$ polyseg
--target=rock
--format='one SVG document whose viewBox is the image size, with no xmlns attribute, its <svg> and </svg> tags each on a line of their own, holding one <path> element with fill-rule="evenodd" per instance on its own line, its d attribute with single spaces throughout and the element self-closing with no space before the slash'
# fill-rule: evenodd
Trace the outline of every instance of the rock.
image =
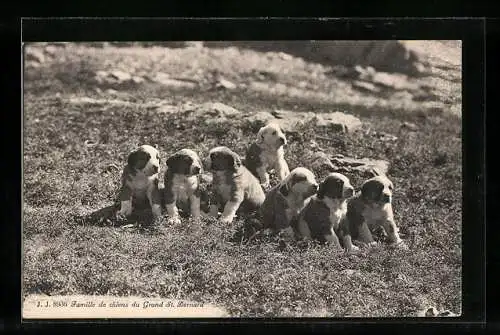
<svg viewBox="0 0 500 335">
<path fill-rule="evenodd" d="M 249 116 L 245 119 L 245 122 L 253 127 L 256 131 L 260 128 L 264 126 L 268 123 L 272 121 L 277 120 L 276 119 L 273 114 L 272 114 L 268 112 L 258 112 L 254 114 Z"/>
<path fill-rule="evenodd" d="M 349 132 L 354 131 L 360 128 L 362 124 L 360 120 L 355 116 L 340 112 L 320 113 L 280 110 L 276 110 L 272 113 L 266 112 L 259 112 L 246 118 L 245 121 L 255 128 L 258 128 L 270 122 L 276 123 L 286 132 L 294 132 L 299 125 L 311 123 L 318 127 L 326 127 L 335 131 L 342 132 Z"/>
<path fill-rule="evenodd" d="M 397 91 L 392 94 L 391 93 L 392 98 L 399 100 L 405 100 L 409 102 L 414 99 L 414 94 L 404 90 L 400 91 Z"/>
<path fill-rule="evenodd" d="M 222 78 L 218 80 L 215 86 L 218 88 L 229 89 L 227 90 L 232 90 L 237 88 L 237 85 L 228 80 Z"/>
<path fill-rule="evenodd" d="M 146 80 L 142 77 L 138 76 L 134 76 L 130 79 L 136 84 L 139 84 L 144 82 Z"/>
<path fill-rule="evenodd" d="M 358 90 L 370 93 L 378 93 L 381 91 L 380 88 L 369 82 L 362 81 L 356 80 L 358 81 L 354 81 L 351 85 Z"/>
<path fill-rule="evenodd" d="M 289 54 L 283 52 L 279 52 L 278 55 L 279 58 L 283 60 L 290 60 L 294 57 Z"/>
<path fill-rule="evenodd" d="M 319 114 L 326 122 L 326 126 L 336 129 L 342 130 L 344 132 L 350 132 L 354 131 L 358 129 L 363 125 L 360 119 L 352 115 L 341 112 L 333 112 L 329 113 Z"/>
<path fill-rule="evenodd" d="M 202 109 L 206 111 L 209 115 L 222 115 L 230 117 L 233 116 L 241 116 L 242 113 L 236 109 L 232 107 L 219 102 L 215 102 L 217 103 L 206 103 L 202 105 Z"/>
<path fill-rule="evenodd" d="M 110 73 L 111 77 L 115 78 L 119 82 L 124 82 L 132 80 L 132 78 L 131 74 L 126 72 L 120 71 L 114 71 Z"/>
<path fill-rule="evenodd" d="M 168 114 L 173 114 L 179 112 L 179 108 L 177 106 L 171 105 L 166 104 L 166 105 L 159 106 L 156 111 L 157 113 Z"/>
<path fill-rule="evenodd" d="M 233 121 L 242 117 L 243 113 L 232 107 L 221 103 L 217 102 L 215 103 L 207 103 L 197 106 L 187 105 L 183 108 L 183 112 L 186 120 L 190 120 L 193 121 L 202 119 L 207 124 L 214 124 L 228 122 L 235 122 Z"/>
<path fill-rule="evenodd" d="M 375 131 L 374 136 L 383 141 L 397 141 L 398 137 L 395 136 L 391 134 L 383 132 L 376 132 Z"/>
<path fill-rule="evenodd" d="M 197 86 L 196 82 L 195 82 L 191 80 L 184 80 L 175 78 L 171 78 L 168 74 L 158 72 L 155 77 L 149 79 L 160 84 L 174 88 L 194 88 Z"/>
<path fill-rule="evenodd" d="M 312 154 L 310 158 L 311 163 L 310 168 L 319 175 L 323 176 L 330 172 L 348 173 L 358 175 L 364 178 L 370 178 L 379 175 L 383 175 L 387 174 L 389 167 L 389 163 L 384 160 L 377 160 L 366 158 L 359 159 L 344 157 L 331 157 L 323 152 L 319 151 Z"/>
<path fill-rule="evenodd" d="M 332 67 L 330 71 L 326 72 L 325 74 L 329 75 L 333 75 L 336 77 L 344 79 L 350 79 L 352 80 L 357 79 L 360 77 L 360 73 L 355 69 L 351 67 L 347 67 L 342 65 L 336 65 Z"/>
<path fill-rule="evenodd" d="M 94 79 L 100 84 L 112 85 L 130 83 L 140 84 L 140 83 L 144 82 L 144 78 L 137 76 L 133 76 L 127 72 L 117 70 L 112 72 L 102 71 L 95 71 Z"/>
<path fill-rule="evenodd" d="M 27 68 L 31 67 L 36 68 L 40 67 L 41 64 L 39 62 L 33 61 L 26 61 L 25 63 L 25 67 Z"/>
<path fill-rule="evenodd" d="M 58 51 L 58 47 L 57 47 L 54 45 L 47 45 L 44 49 L 45 53 L 53 57 L 54 56 L 56 55 Z"/>
<path fill-rule="evenodd" d="M 31 47 L 25 49 L 25 59 L 26 61 L 30 61 L 38 63 L 44 63 L 46 59 L 45 58 L 44 54 L 40 50 L 34 49 Z"/>
<path fill-rule="evenodd" d="M 418 84 L 410 83 L 406 75 L 402 74 L 395 74 L 383 72 L 377 72 L 372 76 L 371 81 L 379 85 L 397 90 L 404 90 L 402 89 L 411 90 L 415 90 L 419 88 Z"/>
<path fill-rule="evenodd" d="M 109 95 L 117 95 L 118 93 L 119 92 L 113 89 L 107 89 L 106 91 L 105 89 L 105 93 Z"/>
<path fill-rule="evenodd" d="M 355 72 L 358 74 L 358 78 L 362 79 L 363 80 L 370 80 L 374 76 L 376 72 L 374 68 L 370 66 L 364 67 L 357 65 L 354 68 Z"/>
<path fill-rule="evenodd" d="M 408 122 L 404 122 L 401 124 L 401 128 L 405 128 L 411 131 L 416 131 L 418 130 L 418 126 L 416 124 Z"/>
</svg>

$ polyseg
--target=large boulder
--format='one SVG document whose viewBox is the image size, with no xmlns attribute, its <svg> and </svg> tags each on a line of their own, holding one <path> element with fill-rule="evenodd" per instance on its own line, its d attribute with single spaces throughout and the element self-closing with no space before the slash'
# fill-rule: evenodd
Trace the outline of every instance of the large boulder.
<svg viewBox="0 0 500 335">
<path fill-rule="evenodd" d="M 338 155 L 331 157 L 324 152 L 320 151 L 316 151 L 310 155 L 309 159 L 311 168 L 318 176 L 323 177 L 332 172 L 337 172 L 345 174 L 355 175 L 361 178 L 366 179 L 379 175 L 387 175 L 389 168 L 389 162 L 382 160 L 378 160 L 367 158 L 360 158 L 362 159 L 355 158 L 343 157 L 342 155 Z"/>
<path fill-rule="evenodd" d="M 295 111 L 277 110 L 273 112 L 259 112 L 248 117 L 245 120 L 252 128 L 257 129 L 270 122 L 277 123 L 286 132 L 294 132 L 296 128 L 300 125 L 313 123 L 317 127 L 321 127 L 328 128 L 335 131 L 342 132 L 351 132 L 360 128 L 362 123 L 358 118 L 352 115 L 341 112 L 332 112 L 318 113 Z"/>
<path fill-rule="evenodd" d="M 314 126 L 327 128 L 333 131 L 344 132 L 351 132 L 360 128 L 362 124 L 360 120 L 355 116 L 340 112 L 335 112 L 317 113 L 296 111 L 278 110 L 271 112 L 262 111 L 255 113 L 251 113 L 240 111 L 228 105 L 218 102 L 210 102 L 199 105 L 189 103 L 180 107 L 179 111 L 183 116 L 184 120 L 191 121 L 203 120 L 205 124 L 209 125 L 227 123 L 237 123 L 251 128 L 257 130 L 261 127 L 271 122 L 277 123 L 286 132 L 296 132 L 301 125 L 312 123 Z M 176 108 L 165 112 L 175 112 Z"/>
<path fill-rule="evenodd" d="M 371 66 L 379 71 L 406 73 L 410 75 L 421 73 L 424 69 L 422 62 L 420 53 L 403 41 L 392 40 L 360 41 L 274 41 L 264 42 L 260 41 L 240 42 L 203 42 L 206 47 L 226 47 L 233 46 L 251 49 L 264 52 L 280 52 L 302 58 L 307 61 L 319 63 L 329 66 L 341 65 L 348 66 Z"/>
<path fill-rule="evenodd" d="M 232 107 L 222 103 L 218 102 L 210 102 L 199 105 L 187 104 L 181 108 L 181 114 L 182 112 L 186 120 L 192 121 L 199 120 L 204 120 L 205 124 L 209 125 L 213 124 L 217 124 L 229 122 L 233 122 L 238 119 L 242 118 L 243 114 L 242 112 Z"/>
</svg>

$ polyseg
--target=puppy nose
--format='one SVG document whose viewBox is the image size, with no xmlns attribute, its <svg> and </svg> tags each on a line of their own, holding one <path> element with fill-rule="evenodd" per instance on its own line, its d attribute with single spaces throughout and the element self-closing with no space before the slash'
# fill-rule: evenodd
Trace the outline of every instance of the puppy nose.
<svg viewBox="0 0 500 335">
<path fill-rule="evenodd" d="M 280 137 L 280 139 L 279 139 L 281 143 L 282 144 L 286 144 L 286 139 L 284 137 Z"/>
<path fill-rule="evenodd" d="M 196 166 L 194 167 L 193 168 L 193 173 L 195 174 L 199 174 L 200 172 L 200 167 Z"/>
<path fill-rule="evenodd" d="M 159 168 L 158 166 L 153 166 L 153 170 L 156 174 L 158 172 Z"/>
<path fill-rule="evenodd" d="M 387 194 L 383 194 L 382 197 L 382 202 L 386 203 L 390 203 L 391 201 L 391 196 Z"/>
</svg>

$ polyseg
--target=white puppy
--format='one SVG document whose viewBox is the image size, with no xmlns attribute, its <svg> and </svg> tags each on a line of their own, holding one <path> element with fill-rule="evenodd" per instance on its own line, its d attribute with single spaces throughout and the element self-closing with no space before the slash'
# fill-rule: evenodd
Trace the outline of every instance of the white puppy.
<svg viewBox="0 0 500 335">
<path fill-rule="evenodd" d="M 284 157 L 284 151 L 283 146 L 287 144 L 286 137 L 278 125 L 273 123 L 271 123 L 259 129 L 257 136 L 257 140 L 251 144 L 247 151 L 244 164 L 259 180 L 264 189 L 270 187 L 268 171 L 275 170 L 280 182 L 290 173 L 288 165 Z"/>
</svg>

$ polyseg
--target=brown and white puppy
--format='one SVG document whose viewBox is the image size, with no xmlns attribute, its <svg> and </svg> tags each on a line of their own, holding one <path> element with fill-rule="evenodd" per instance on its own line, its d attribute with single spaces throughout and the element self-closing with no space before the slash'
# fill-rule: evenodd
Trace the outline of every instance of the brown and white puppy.
<svg viewBox="0 0 500 335">
<path fill-rule="evenodd" d="M 160 157 L 157 149 L 149 145 L 143 145 L 129 154 L 127 160 L 127 164 L 123 169 L 121 181 L 121 188 L 119 194 L 120 208 L 116 215 L 121 218 L 130 216 L 134 208 L 148 204 L 151 208 L 155 220 L 161 216 L 161 195 L 158 186 L 158 174 L 160 162 Z"/>
<path fill-rule="evenodd" d="M 375 244 L 371 231 L 381 226 L 385 231 L 389 240 L 392 244 L 404 246 L 398 232 L 398 228 L 395 223 L 392 206 L 392 200 L 393 184 L 385 175 L 380 175 L 369 179 L 364 182 L 359 193 L 348 201 L 347 219 L 352 237 L 367 245 Z"/>
<path fill-rule="evenodd" d="M 264 202 L 261 208 L 262 224 L 265 232 L 270 230 L 273 233 L 282 233 L 286 238 L 294 238 L 294 225 L 293 221 L 297 219 L 300 212 L 306 205 L 311 196 L 317 192 L 318 186 L 313 172 L 303 167 L 297 167 L 290 172 L 285 179 L 271 189 L 267 194 Z"/>
<path fill-rule="evenodd" d="M 178 151 L 168 158 L 166 162 L 167 169 L 164 175 L 164 180 L 163 199 L 170 222 L 177 224 L 180 223 L 179 208 L 185 209 L 189 211 L 193 219 L 198 220 L 200 217 L 200 174 L 204 172 L 201 160 L 196 152 L 190 149 L 183 149 Z"/>
<path fill-rule="evenodd" d="M 285 135 L 277 124 L 271 123 L 261 128 L 258 132 L 256 141 L 251 144 L 247 151 L 244 164 L 259 180 L 262 185 L 265 188 L 269 187 L 269 176 L 268 172 L 275 170 L 280 182 L 290 173 L 288 165 L 284 157 L 284 151 L 283 146 L 287 144 L 287 141 Z"/>
<path fill-rule="evenodd" d="M 207 169 L 211 171 L 213 175 L 213 186 L 214 200 L 215 204 L 211 206 L 211 211 L 212 215 L 217 215 L 218 210 L 223 207 L 223 212 L 220 220 L 224 223 L 231 223 L 240 207 L 244 210 L 248 211 L 257 210 L 261 205 L 265 198 L 265 194 L 258 180 L 242 163 L 240 158 L 235 152 L 224 146 L 220 146 L 210 150 L 207 162 Z"/>
<path fill-rule="evenodd" d="M 342 248 L 339 239 L 340 236 L 344 248 L 348 251 L 354 251 L 358 249 L 352 242 L 348 224 L 346 219 L 347 209 L 347 199 L 354 195 L 354 189 L 349 180 L 345 175 L 338 173 L 331 173 L 320 183 L 318 193 L 313 196 L 309 202 L 300 213 L 298 223 L 298 232 L 301 237 L 307 240 L 312 239 L 330 243 L 334 247 L 338 249 Z"/>
</svg>

